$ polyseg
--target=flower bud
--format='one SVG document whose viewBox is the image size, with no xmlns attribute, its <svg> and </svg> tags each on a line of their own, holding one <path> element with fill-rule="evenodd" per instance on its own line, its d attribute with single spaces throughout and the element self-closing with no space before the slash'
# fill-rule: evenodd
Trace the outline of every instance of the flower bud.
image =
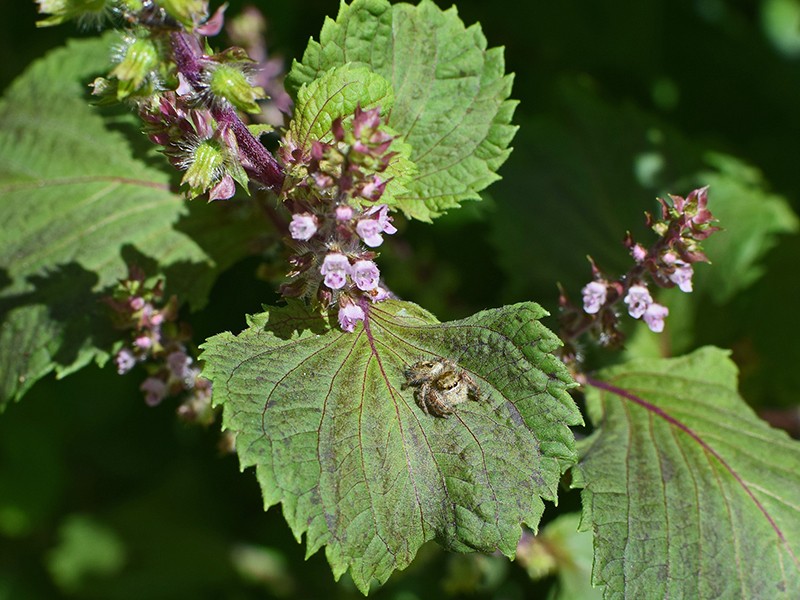
<svg viewBox="0 0 800 600">
<path fill-rule="evenodd" d="M 211 188 L 220 178 L 220 173 L 223 167 L 225 156 L 221 147 L 213 140 L 206 140 L 198 144 L 194 152 L 191 162 L 181 182 L 189 186 L 188 195 L 192 198 L 202 194 Z"/>
<path fill-rule="evenodd" d="M 158 49 L 154 41 L 148 38 L 137 38 L 126 49 L 123 59 L 109 74 L 119 79 L 117 96 L 120 101 L 138 90 L 158 65 L 160 58 Z"/>
<path fill-rule="evenodd" d="M 195 24 L 205 20 L 208 14 L 208 3 L 204 0 L 158 0 L 158 4 L 171 16 L 188 27 L 192 28 Z"/>
<path fill-rule="evenodd" d="M 261 110 L 256 101 L 264 96 L 264 92 L 261 88 L 253 87 L 243 72 L 232 65 L 220 64 L 212 67 L 211 73 L 209 77 L 209 84 L 211 92 L 217 96 L 225 99 L 238 109 L 250 113 L 259 113 Z"/>
</svg>

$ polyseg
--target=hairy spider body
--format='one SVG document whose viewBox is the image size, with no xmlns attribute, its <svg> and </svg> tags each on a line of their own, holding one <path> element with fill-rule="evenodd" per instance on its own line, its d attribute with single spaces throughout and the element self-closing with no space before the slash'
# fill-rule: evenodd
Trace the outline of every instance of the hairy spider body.
<svg viewBox="0 0 800 600">
<path fill-rule="evenodd" d="M 443 418 L 453 413 L 455 406 L 469 399 L 476 401 L 480 400 L 480 388 L 470 375 L 458 367 L 456 363 L 448 359 L 442 358 L 434 361 L 422 360 L 407 367 L 404 371 L 406 381 L 400 388 L 415 387 L 414 394 L 415 400 L 424 413 Z"/>
</svg>

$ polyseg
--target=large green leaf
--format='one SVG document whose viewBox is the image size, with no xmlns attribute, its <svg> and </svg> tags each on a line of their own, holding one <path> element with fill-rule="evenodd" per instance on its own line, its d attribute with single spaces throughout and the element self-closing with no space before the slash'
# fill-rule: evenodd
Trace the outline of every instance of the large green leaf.
<svg viewBox="0 0 800 600">
<path fill-rule="evenodd" d="M 736 368 L 721 349 L 705 348 L 683 358 L 634 361 L 605 371 L 587 385 L 588 410 L 598 430 L 582 446 L 575 484 L 583 488 L 584 524 L 595 532 L 594 583 L 606 585 L 606 598 L 800 598 L 800 444 L 757 418 L 736 392 Z"/>
<path fill-rule="evenodd" d="M 429 0 L 423 0 L 417 7 L 403 3 L 392 5 L 386 0 L 355 0 L 351 5 L 342 3 L 336 20 L 326 19 L 318 42 L 310 41 L 302 60 L 294 63 L 287 82 L 295 89 L 314 80 L 330 68 L 348 63 L 362 63 L 391 82 L 396 97 L 389 123 L 414 148 L 410 159 L 417 165 L 418 173 L 407 185 L 409 192 L 398 199 L 398 207 L 410 217 L 428 221 L 465 200 L 479 198 L 478 192 L 497 179 L 496 172 L 510 152 L 508 146 L 516 130 L 510 123 L 516 103 L 508 100 L 513 77 L 505 74 L 502 48 L 487 49 L 485 39 L 478 25 L 465 28 L 454 7 L 444 12 Z"/>
<path fill-rule="evenodd" d="M 574 460 L 573 437 L 567 426 L 582 420 L 567 391 L 571 380 L 562 363 L 550 353 L 561 344 L 537 319 L 547 314 L 536 304 L 523 304 L 482 312 L 461 321 L 438 323 L 433 316 L 409 302 L 389 301 L 369 307 L 367 322 L 353 333 L 324 329 L 324 323 L 296 305 L 251 317 L 250 327 L 238 336 L 226 333 L 211 338 L 204 344 L 204 375 L 214 382 L 214 401 L 224 406 L 223 426 L 236 435 L 236 448 L 243 468 L 255 465 L 266 508 L 281 501 L 286 519 L 298 540 L 305 532 L 309 556 L 323 546 L 336 578 L 350 568 L 355 584 L 365 593 L 373 579 L 383 583 L 393 570 L 407 567 L 422 542 L 433 539 L 455 551 L 499 551 L 512 556 L 521 534 L 520 522 L 536 528 L 543 510 L 542 498 L 555 501 L 560 474 Z M 479 383 L 482 400 L 458 405 L 455 414 L 445 419 L 425 414 L 416 404 L 411 389 L 403 389 L 405 367 L 422 359 L 452 359 Z"/>
<path fill-rule="evenodd" d="M 126 115 L 103 113 L 89 105 L 87 82 L 106 68 L 110 40 L 74 41 L 35 63 L 10 87 L 0 105 L 0 288 L 0 409 L 8 398 L 19 397 L 38 379 L 54 369 L 61 376 L 107 354 L 110 327 L 97 300 L 125 273 L 129 262 L 167 275 L 168 291 L 190 299 L 195 307 L 201 305 L 218 271 L 249 251 L 247 246 L 259 222 L 247 216 L 248 208 L 196 204 L 190 209 L 182 198 L 171 192 L 168 175 L 139 157 L 126 135 L 141 136 Z"/>
</svg>

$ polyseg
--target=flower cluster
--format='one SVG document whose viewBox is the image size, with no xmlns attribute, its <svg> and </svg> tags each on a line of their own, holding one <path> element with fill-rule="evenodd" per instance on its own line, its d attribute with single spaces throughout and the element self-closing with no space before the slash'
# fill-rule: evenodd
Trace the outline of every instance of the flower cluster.
<svg viewBox="0 0 800 600">
<path fill-rule="evenodd" d="M 177 323 L 177 302 L 174 296 L 165 302 L 162 281 L 148 286 L 143 271 L 132 266 L 127 279 L 120 281 L 112 297 L 104 299 L 112 311 L 113 322 L 120 329 L 129 331 L 129 340 L 116 352 L 114 360 L 119 374 L 126 374 L 138 364 L 143 365 L 149 375 L 139 387 L 145 396 L 146 403 L 151 406 L 159 405 L 165 397 L 183 395 L 185 400 L 178 409 L 178 414 L 187 420 L 208 423 L 213 419 L 210 382 L 200 377 L 200 370 L 189 354 L 186 343 L 190 336 L 187 326 Z"/>
<path fill-rule="evenodd" d="M 352 331 L 356 323 L 365 318 L 363 299 L 375 302 L 385 299 L 390 295 L 380 284 L 380 272 L 374 261 L 377 255 L 373 250 L 383 243 L 385 236 L 396 232 L 386 204 L 378 204 L 389 180 L 384 175 L 395 153 L 389 150 L 394 137 L 383 129 L 379 108 L 364 110 L 357 108 L 351 120 L 336 119 L 332 126 L 332 139 L 330 143 L 315 140 L 308 150 L 294 146 L 290 140 L 281 148 L 281 156 L 289 174 L 283 192 L 286 203 L 292 213 L 289 244 L 295 253 L 290 259 L 293 268 L 288 274 L 291 281 L 281 287 L 282 294 L 287 297 L 306 296 L 316 300 L 323 308 L 338 307 L 339 324 L 344 331 Z"/>
<path fill-rule="evenodd" d="M 647 280 L 662 288 L 678 287 L 683 292 L 691 292 L 693 288 L 694 262 L 709 262 L 700 244 L 718 229 L 707 205 L 707 187 L 692 191 L 686 198 L 671 195 L 669 201 L 659 199 L 661 214 L 657 217 L 647 213 L 647 224 L 660 237 L 649 249 L 634 241 L 630 233 L 626 234 L 625 245 L 636 264 L 623 277 L 613 280 L 604 275 L 592 260 L 592 280 L 582 288 L 582 310 L 572 305 L 562 289 L 560 304 L 562 311 L 561 322 L 565 341 L 570 343 L 585 331 L 593 331 L 603 345 L 619 345 L 623 339 L 615 306 L 620 300 L 626 305 L 628 314 L 635 319 L 642 319 L 653 332 L 662 332 L 669 309 L 655 302 L 647 285 Z"/>
<path fill-rule="evenodd" d="M 181 183 L 187 186 L 187 196 L 192 198 L 208 192 L 210 200 L 223 200 L 232 197 L 235 192 L 235 180 L 242 185 L 247 185 L 247 177 L 240 159 L 236 138 L 231 127 L 227 123 L 220 124 L 214 119 L 210 110 L 202 108 L 192 108 L 185 98 L 174 92 L 165 92 L 151 98 L 148 102 L 140 104 L 140 115 L 145 124 L 145 130 L 151 141 L 163 147 L 163 152 L 174 166 L 185 173 Z"/>
<path fill-rule="evenodd" d="M 225 5 L 209 16 L 207 0 L 38 0 L 40 12 L 51 13 L 40 25 L 52 25 L 71 18 L 103 20 L 107 18 L 124 30 L 122 41 L 113 53 L 114 66 L 107 78 L 99 77 L 93 83 L 93 93 L 99 105 L 125 101 L 135 106 L 145 123 L 145 129 L 151 140 L 161 145 L 174 167 L 186 172 L 182 182 L 190 199 L 206 193 L 211 200 L 230 198 L 236 191 L 235 181 L 246 189 L 251 181 L 272 190 L 280 190 L 284 175 L 275 159 L 256 137 L 270 128 L 262 126 L 247 127 L 237 111 L 252 114 L 260 113 L 264 90 L 254 82 L 258 66 L 242 48 L 233 47 L 213 53 L 205 38 L 217 34 L 223 29 Z M 270 79 L 273 89 L 279 85 Z"/>
</svg>

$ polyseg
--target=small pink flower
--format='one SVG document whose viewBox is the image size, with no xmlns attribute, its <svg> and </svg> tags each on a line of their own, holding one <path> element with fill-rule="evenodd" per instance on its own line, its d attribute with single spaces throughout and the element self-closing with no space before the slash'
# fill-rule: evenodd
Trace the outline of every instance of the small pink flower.
<svg viewBox="0 0 800 600">
<path fill-rule="evenodd" d="M 175 378 L 183 382 L 190 378 L 192 372 L 191 368 L 192 360 L 184 351 L 176 351 L 171 353 L 167 357 L 167 365 L 170 371 Z"/>
<path fill-rule="evenodd" d="M 582 288 L 584 311 L 589 314 L 593 314 L 597 313 L 606 301 L 607 293 L 607 286 L 605 283 L 597 281 L 593 281 Z"/>
<path fill-rule="evenodd" d="M 130 308 L 134 311 L 138 311 L 142 309 L 145 305 L 145 300 L 141 297 L 135 296 L 129 299 L 129 304 Z"/>
<path fill-rule="evenodd" d="M 653 302 L 652 298 L 648 290 L 645 286 L 637 284 L 630 287 L 627 294 L 623 300 L 628 306 L 628 311 L 631 317 L 639 319 L 644 314 L 646 310 Z"/>
<path fill-rule="evenodd" d="M 289 225 L 289 231 L 292 238 L 298 240 L 307 241 L 317 232 L 318 226 L 316 217 L 309 213 L 303 213 L 299 214 L 293 214 L 291 223 Z"/>
<path fill-rule="evenodd" d="M 647 255 L 647 250 L 640 244 L 635 244 L 630 251 L 634 261 L 638 264 L 642 263 L 645 259 Z"/>
<path fill-rule="evenodd" d="M 352 268 L 346 256 L 340 253 L 330 253 L 325 256 L 320 271 L 324 278 L 325 285 L 332 289 L 340 289 L 345 286 L 347 276 L 352 272 Z"/>
<path fill-rule="evenodd" d="M 152 340 L 148 335 L 143 335 L 137 337 L 133 342 L 135 346 L 141 350 L 146 350 L 152 347 Z"/>
<path fill-rule="evenodd" d="M 377 220 L 371 219 L 360 219 L 356 226 L 356 231 L 363 240 L 366 245 L 370 247 L 376 247 L 381 245 L 383 241 L 383 238 L 381 234 L 382 230 Z"/>
<path fill-rule="evenodd" d="M 154 377 L 148 377 L 140 386 L 141 391 L 145 392 L 145 401 L 150 406 L 155 406 L 159 404 L 166 395 L 167 388 L 165 382 L 158 378 Z"/>
<path fill-rule="evenodd" d="M 235 193 L 236 189 L 234 179 L 227 173 L 209 190 L 209 201 L 220 200 L 226 200 L 231 198 Z"/>
<path fill-rule="evenodd" d="M 677 260 L 675 263 L 675 270 L 669 277 L 670 280 L 678 286 L 681 291 L 689 293 L 693 290 L 692 282 L 693 272 L 693 267 L 689 264 L 683 261 Z"/>
<path fill-rule="evenodd" d="M 353 266 L 353 273 L 352 277 L 354 282 L 358 288 L 364 291 L 374 290 L 378 285 L 380 276 L 379 268 L 373 261 L 365 260 L 358 260 Z"/>
<path fill-rule="evenodd" d="M 664 319 L 669 315 L 669 309 L 662 305 L 655 303 L 651 303 L 644 312 L 644 320 L 652 332 L 661 333 L 664 328 Z"/>
<path fill-rule="evenodd" d="M 354 329 L 357 322 L 365 320 L 365 314 L 362 308 L 355 304 L 347 304 L 347 305 L 340 307 L 338 315 L 339 324 L 343 331 L 348 332 L 352 332 Z"/>
<path fill-rule="evenodd" d="M 117 368 L 117 372 L 121 375 L 126 373 L 133 368 L 137 361 L 136 357 L 130 349 L 126 348 L 122 348 L 115 356 L 115 361 Z"/>
<path fill-rule="evenodd" d="M 372 302 L 379 302 L 389 298 L 389 292 L 385 289 L 379 286 L 369 292 L 369 297 Z"/>
<path fill-rule="evenodd" d="M 356 231 L 363 240 L 365 244 L 371 247 L 375 247 L 380 246 L 383 240 L 382 233 L 393 234 L 398 230 L 391 224 L 392 218 L 388 216 L 388 206 L 384 204 L 372 207 L 364 213 L 364 217 L 359 220 L 356 226 Z"/>
<path fill-rule="evenodd" d="M 338 205 L 335 210 L 335 216 L 337 221 L 348 221 L 353 218 L 354 211 L 350 206 L 346 205 Z"/>
</svg>

